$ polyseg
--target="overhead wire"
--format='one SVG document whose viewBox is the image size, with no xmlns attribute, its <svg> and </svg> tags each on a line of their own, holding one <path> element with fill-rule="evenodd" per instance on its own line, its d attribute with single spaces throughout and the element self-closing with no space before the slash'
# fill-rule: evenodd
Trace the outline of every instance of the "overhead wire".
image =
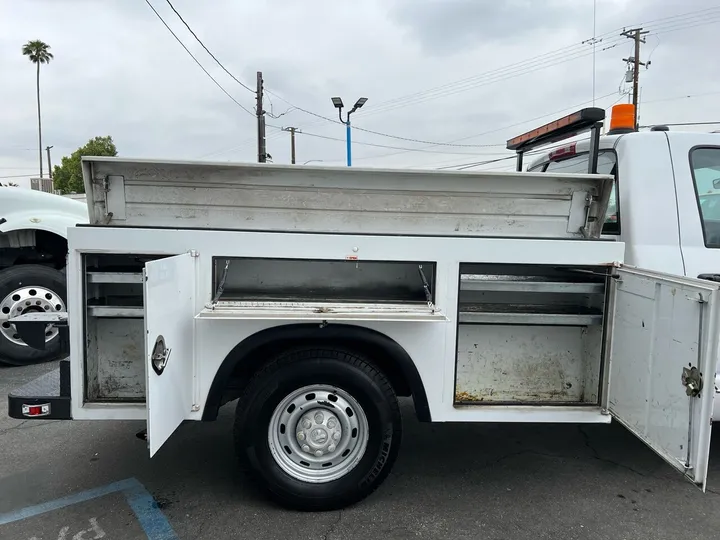
<svg viewBox="0 0 720 540">
<path fill-rule="evenodd" d="M 256 91 L 251 88 L 234 76 L 217 58 L 205 45 L 201 39 L 197 35 L 174 6 L 170 0 L 166 0 L 167 3 L 176 15 L 196 40 L 211 57 L 221 68 L 228 75 L 236 82 L 244 88 L 256 95 Z"/>
<path fill-rule="evenodd" d="M 575 109 L 578 107 L 592 103 L 592 99 L 587 101 L 573 105 L 548 113 L 539 116 L 501 127 L 452 140 L 448 142 L 455 142 L 483 136 L 501 131 L 522 125 L 570 110 Z M 376 159 L 393 156 L 400 155 L 407 152 L 393 152 L 395 153 L 384 154 L 379 156 L 375 156 Z M 598 101 L 616 94 L 616 92 L 612 92 L 596 98 Z M 435 145 L 431 145 L 422 147 L 423 150 L 435 147 Z M 355 160 L 366 159 L 370 159 L 363 157 L 355 158 Z M 504 144 L 497 146 L 505 146 Z"/>
<path fill-rule="evenodd" d="M 502 68 L 422 91 L 392 99 L 366 110 L 358 112 L 357 117 L 362 118 L 387 111 L 421 103 L 449 95 L 453 95 L 470 89 L 500 81 L 591 55 L 592 51 L 587 49 L 581 42 L 573 45 L 530 58 Z M 652 20 L 645 24 L 656 24 L 649 30 L 659 33 L 697 26 L 716 22 L 715 16 L 720 14 L 720 8 L 709 8 Z M 340 123 L 334 119 L 297 106 L 277 94 L 272 94 L 299 110 L 323 120 L 335 123 Z M 600 52 L 616 46 L 625 40 L 624 36 L 617 35 L 611 40 L 605 40 L 605 45 Z M 382 136 L 390 135 L 356 126 L 354 129 Z M 617 29 L 600 35 L 596 39 L 603 39 L 621 30 Z M 391 136 L 403 140 L 411 139 L 406 137 Z"/>
<path fill-rule="evenodd" d="M 145 0 L 146 3 L 161 22 L 194 61 L 221 91 L 237 105 L 243 110 L 255 118 L 256 115 L 244 106 L 231 95 L 209 72 L 199 61 L 170 27 L 167 23 L 150 2 L 149 0 Z"/>
</svg>

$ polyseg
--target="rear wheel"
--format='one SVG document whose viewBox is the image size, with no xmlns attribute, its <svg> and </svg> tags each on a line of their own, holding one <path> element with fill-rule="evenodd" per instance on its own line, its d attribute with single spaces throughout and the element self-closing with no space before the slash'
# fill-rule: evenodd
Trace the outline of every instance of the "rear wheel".
<svg viewBox="0 0 720 540">
<path fill-rule="evenodd" d="M 401 418 L 396 396 L 386 377 L 368 361 L 355 354 L 336 349 L 304 349 L 283 354 L 271 362 L 254 377 L 238 403 L 234 433 L 237 453 L 241 460 L 249 465 L 253 475 L 275 500 L 287 507 L 302 510 L 330 510 L 344 507 L 363 499 L 378 487 L 388 475 L 398 453 L 401 437 Z"/>
<path fill-rule="evenodd" d="M 40 265 L 18 265 L 0 271 L 0 362 L 12 365 L 23 365 L 53 360 L 59 358 L 61 351 L 57 328 L 49 325 L 46 329 L 46 350 L 33 349 L 23 342 L 13 324 L 8 321 L 11 317 L 32 312 L 51 312 L 66 311 L 66 278 L 60 271 Z"/>
</svg>

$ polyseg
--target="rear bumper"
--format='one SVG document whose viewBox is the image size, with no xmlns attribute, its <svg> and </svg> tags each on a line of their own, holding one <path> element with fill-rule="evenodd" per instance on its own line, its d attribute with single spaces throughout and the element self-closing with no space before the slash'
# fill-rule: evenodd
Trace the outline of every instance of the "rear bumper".
<svg viewBox="0 0 720 540">
<path fill-rule="evenodd" d="M 50 419 L 67 420 L 71 419 L 70 370 L 70 360 L 61 360 L 58 368 L 8 393 L 8 413 L 10 417 L 23 420 L 36 419 Z"/>
</svg>

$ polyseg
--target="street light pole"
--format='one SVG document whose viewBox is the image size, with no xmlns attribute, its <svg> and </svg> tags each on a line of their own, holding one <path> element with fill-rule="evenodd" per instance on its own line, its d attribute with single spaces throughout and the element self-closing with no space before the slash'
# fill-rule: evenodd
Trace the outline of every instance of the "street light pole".
<svg viewBox="0 0 720 540">
<path fill-rule="evenodd" d="M 355 104 L 346 116 L 346 120 L 343 120 L 342 114 L 342 110 L 344 106 L 342 99 L 338 97 L 331 98 L 333 104 L 338 110 L 339 119 L 341 123 L 345 124 L 346 128 L 346 145 L 347 165 L 349 168 L 352 164 L 351 135 L 351 122 L 350 117 L 352 113 L 363 106 L 368 99 L 364 97 L 359 98 Z"/>
<path fill-rule="evenodd" d="M 351 136 L 351 128 L 350 115 L 348 114 L 346 125 L 346 147 L 347 165 L 349 168 L 352 164 Z"/>
</svg>

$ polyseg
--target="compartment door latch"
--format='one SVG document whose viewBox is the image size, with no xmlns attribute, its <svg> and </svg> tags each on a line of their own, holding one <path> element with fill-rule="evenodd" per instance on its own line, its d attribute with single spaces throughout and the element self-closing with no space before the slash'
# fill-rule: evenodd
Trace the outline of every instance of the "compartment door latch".
<svg viewBox="0 0 720 540">
<path fill-rule="evenodd" d="M 156 340 L 151 356 L 151 365 L 153 369 L 158 376 L 162 374 L 169 360 L 171 349 L 166 347 L 164 339 L 161 334 Z"/>
<path fill-rule="evenodd" d="M 703 389 L 703 379 L 701 374 L 696 367 L 684 367 L 682 372 L 681 381 L 686 390 L 686 395 L 690 397 L 697 397 Z"/>
</svg>

